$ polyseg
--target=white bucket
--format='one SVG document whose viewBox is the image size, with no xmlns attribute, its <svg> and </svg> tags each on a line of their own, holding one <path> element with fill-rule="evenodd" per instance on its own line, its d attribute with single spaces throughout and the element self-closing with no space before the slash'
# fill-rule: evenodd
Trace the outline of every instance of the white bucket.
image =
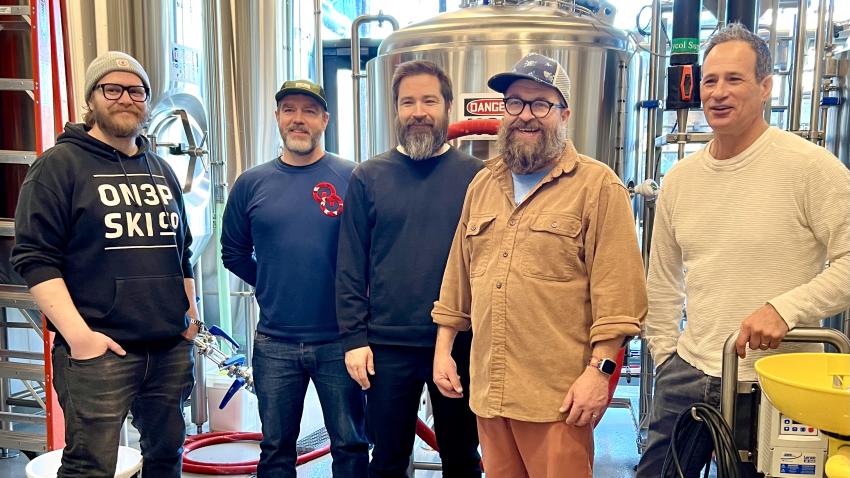
<svg viewBox="0 0 850 478">
<path fill-rule="evenodd" d="M 28 478 L 55 478 L 60 467 L 63 450 L 58 449 L 39 456 L 30 461 L 25 468 L 25 473 Z M 115 475 L 115 478 L 130 478 L 141 470 L 142 466 L 142 455 L 138 450 L 125 446 L 120 446 L 118 450 L 118 456 Z"/>
<path fill-rule="evenodd" d="M 242 388 L 233 396 L 223 410 L 218 408 L 222 399 L 235 379 L 224 375 L 206 375 L 207 400 L 208 404 L 210 431 L 218 432 L 229 431 L 260 432 L 260 424 L 257 400 L 256 396 Z"/>
</svg>

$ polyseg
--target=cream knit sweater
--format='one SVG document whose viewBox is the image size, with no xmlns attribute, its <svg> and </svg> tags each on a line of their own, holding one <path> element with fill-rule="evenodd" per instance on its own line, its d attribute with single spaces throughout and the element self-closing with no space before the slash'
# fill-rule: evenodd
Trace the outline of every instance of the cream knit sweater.
<svg viewBox="0 0 850 478">
<path fill-rule="evenodd" d="M 771 127 L 740 155 L 720 161 L 710 155 L 708 146 L 682 160 L 665 176 L 656 211 L 648 280 L 649 311 L 645 323 L 645 335 L 655 362 L 659 365 L 675 351 L 686 361 L 710 376 L 720 377 L 723 343 L 747 316 L 766 303 L 771 303 L 791 328 L 798 326 L 818 326 L 819 320 L 842 311 L 850 305 L 850 171 L 826 150 L 794 135 Z M 756 380 L 752 362 L 771 352 L 747 350 L 747 357 L 739 365 L 739 380 Z M 785 344 L 778 349 L 783 352 L 810 351 L 822 349 L 818 344 Z M 682 308 L 686 302 L 687 322 L 683 334 L 679 332 Z"/>
</svg>

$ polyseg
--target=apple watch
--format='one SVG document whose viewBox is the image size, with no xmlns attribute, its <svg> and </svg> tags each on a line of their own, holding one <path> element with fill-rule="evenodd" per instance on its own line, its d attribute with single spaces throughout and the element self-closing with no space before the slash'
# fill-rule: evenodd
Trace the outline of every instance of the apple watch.
<svg viewBox="0 0 850 478">
<path fill-rule="evenodd" d="M 598 369 L 599 371 L 607 376 L 611 376 L 615 372 L 617 365 L 615 361 L 610 359 L 606 358 L 599 359 L 594 357 L 590 359 L 589 366 Z"/>
</svg>

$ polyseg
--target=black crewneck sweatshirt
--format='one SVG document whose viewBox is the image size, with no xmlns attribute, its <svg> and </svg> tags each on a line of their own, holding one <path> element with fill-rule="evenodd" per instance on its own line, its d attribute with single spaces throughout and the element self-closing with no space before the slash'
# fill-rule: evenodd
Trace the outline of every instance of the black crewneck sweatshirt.
<svg viewBox="0 0 850 478">
<path fill-rule="evenodd" d="M 355 169 L 348 187 L 340 232 L 336 285 L 337 303 L 337 316 L 346 351 L 371 344 L 434 347 L 436 332 L 430 313 L 434 302 L 438 298 L 442 277 L 468 185 L 483 165 L 481 161 L 451 147 L 446 153 L 425 160 L 415 161 L 394 149 L 368 160 Z"/>
</svg>

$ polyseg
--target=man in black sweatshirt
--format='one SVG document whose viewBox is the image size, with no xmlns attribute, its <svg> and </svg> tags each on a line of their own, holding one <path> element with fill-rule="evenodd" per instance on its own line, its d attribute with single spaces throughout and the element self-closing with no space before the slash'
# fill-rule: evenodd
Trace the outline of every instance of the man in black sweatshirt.
<svg viewBox="0 0 850 478">
<path fill-rule="evenodd" d="M 50 330 L 57 332 L 53 354 L 54 384 L 65 419 L 65 448 L 58 477 L 112 477 L 115 471 L 120 430 L 130 409 L 133 413 L 133 424 L 139 429 L 145 475 L 160 478 L 181 476 L 181 455 L 185 432 L 183 405 L 193 387 L 192 341 L 198 330 L 194 283 L 189 259 L 191 238 L 179 182 L 170 167 L 150 149 L 150 144 L 141 133 L 150 113 L 150 85 L 146 72 L 134 58 L 121 52 L 108 52 L 95 59 L 86 70 L 86 124 L 68 124 L 56 143 L 34 162 L 23 183 L 16 213 L 16 240 L 11 261 L 16 270 L 24 277 L 41 311 L 48 317 Z"/>
<path fill-rule="evenodd" d="M 415 426 L 423 385 L 428 385 L 433 406 L 435 429 L 445 478 L 481 477 L 476 420 L 468 406 L 468 396 L 461 400 L 443 398 L 431 381 L 436 331 L 429 313 L 438 297 L 442 276 L 468 184 L 482 167 L 482 162 L 449 146 L 446 141 L 449 112 L 453 96 L 450 80 L 438 66 L 428 61 L 412 61 L 399 65 L 393 77 L 393 95 L 398 117 L 395 125 L 400 146 L 362 163 L 354 170 L 345 199 L 345 213 L 342 217 L 337 264 L 337 316 L 346 352 L 345 361 L 349 373 L 367 392 L 367 423 L 374 446 L 368 475 L 372 478 L 406 477 L 415 434 Z M 464 386 L 468 388 L 469 334 L 455 342 L 453 352 Z"/>
</svg>

